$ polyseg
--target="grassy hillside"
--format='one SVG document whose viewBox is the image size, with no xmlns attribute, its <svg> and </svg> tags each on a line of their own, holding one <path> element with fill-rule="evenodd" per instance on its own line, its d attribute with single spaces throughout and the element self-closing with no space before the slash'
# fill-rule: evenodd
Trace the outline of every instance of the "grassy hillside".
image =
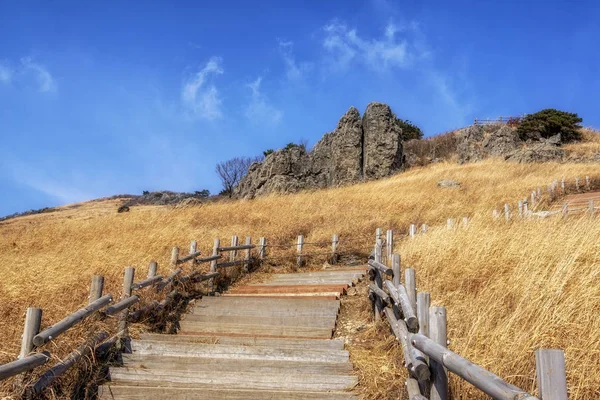
<svg viewBox="0 0 600 400">
<path fill-rule="evenodd" d="M 431 291 L 432 303 L 447 306 L 452 349 L 526 389 L 534 387 L 534 350 L 540 347 L 558 347 L 566 350 L 571 399 L 591 399 L 600 397 L 600 342 L 597 337 L 600 327 L 600 249 L 596 241 L 600 233 L 600 218 L 517 222 L 512 224 L 492 223 L 490 211 L 506 202 L 513 204 L 537 186 L 546 187 L 552 179 L 587 175 L 600 177 L 600 164 L 553 164 L 522 165 L 490 160 L 470 165 L 440 164 L 414 169 L 384 180 L 336 189 L 180 208 L 164 207 L 133 207 L 129 213 L 116 214 L 117 201 L 93 202 L 58 212 L 19 218 L 0 224 L 0 316 L 0 331 L 5 335 L 0 348 L 0 362 L 6 362 L 17 354 L 25 309 L 32 305 L 44 307 L 44 323 L 54 322 L 85 303 L 92 274 L 106 275 L 108 291 L 118 294 L 124 266 L 132 265 L 145 268 L 152 258 L 166 271 L 171 247 L 188 248 L 190 240 L 197 240 L 200 249 L 207 253 L 215 236 L 227 241 L 231 235 L 266 236 L 271 243 L 292 243 L 298 234 L 304 234 L 307 241 L 330 240 L 331 233 L 340 233 L 342 249 L 366 254 L 373 247 L 375 227 L 406 232 L 410 223 L 426 223 L 433 227 L 444 225 L 447 218 L 469 216 L 473 222 L 467 230 L 432 229 L 426 236 L 398 242 L 396 250 L 401 253 L 404 265 L 416 267 L 419 290 Z M 455 398 L 479 398 L 464 383 L 454 380 Z M 381 384 L 402 376 L 402 368 L 389 368 L 377 376 Z M 462 183 L 461 189 L 440 189 L 435 184 L 442 179 L 455 179 Z M 385 335 L 373 328 L 362 335 Z M 388 396 L 382 390 L 371 398 Z"/>
</svg>

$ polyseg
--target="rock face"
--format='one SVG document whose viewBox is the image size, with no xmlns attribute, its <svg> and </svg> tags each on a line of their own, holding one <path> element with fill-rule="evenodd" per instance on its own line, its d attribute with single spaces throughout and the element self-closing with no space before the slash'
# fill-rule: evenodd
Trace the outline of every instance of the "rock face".
<svg viewBox="0 0 600 400">
<path fill-rule="evenodd" d="M 366 179 L 375 179 L 387 176 L 402 168 L 403 152 L 402 154 L 401 130 L 395 123 L 396 117 L 388 105 L 380 103 L 370 103 L 362 119 L 358 110 L 352 106 L 341 118 L 335 130 L 323 136 L 310 153 L 300 146 L 287 149 L 281 149 L 267 156 L 263 162 L 253 164 L 249 169 L 248 173 L 234 190 L 234 196 L 244 198 L 251 198 L 273 192 L 284 193 L 294 192 L 298 190 L 342 185 Z"/>
</svg>

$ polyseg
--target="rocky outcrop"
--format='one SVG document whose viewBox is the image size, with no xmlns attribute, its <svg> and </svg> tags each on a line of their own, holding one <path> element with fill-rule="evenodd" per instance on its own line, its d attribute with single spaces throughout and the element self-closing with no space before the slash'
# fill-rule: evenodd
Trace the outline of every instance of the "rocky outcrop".
<svg viewBox="0 0 600 400">
<path fill-rule="evenodd" d="M 366 179 L 376 179 L 387 176 L 401 169 L 403 160 L 401 136 L 401 130 L 395 123 L 396 117 L 388 105 L 380 103 L 370 103 L 362 119 L 358 110 L 352 106 L 340 119 L 335 130 L 326 134 L 314 147 L 310 153 L 300 146 L 279 150 L 267 156 L 263 162 L 253 164 L 246 175 L 234 190 L 234 196 L 244 198 L 251 198 L 272 192 L 287 193 L 305 189 L 344 185 Z"/>
<path fill-rule="evenodd" d="M 562 161 L 565 156 L 565 151 L 556 145 L 547 142 L 543 142 L 537 144 L 526 146 L 508 154 L 505 158 L 508 161 L 523 163 L 536 163 L 554 161 Z"/>
</svg>

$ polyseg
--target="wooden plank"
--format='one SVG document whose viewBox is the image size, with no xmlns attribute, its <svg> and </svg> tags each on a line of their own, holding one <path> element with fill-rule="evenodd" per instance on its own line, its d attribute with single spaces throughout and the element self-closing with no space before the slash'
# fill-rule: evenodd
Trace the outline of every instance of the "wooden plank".
<svg viewBox="0 0 600 400">
<path fill-rule="evenodd" d="M 187 314 L 184 320 L 188 322 L 207 323 L 214 323 L 226 325 L 232 324 L 237 325 L 254 325 L 275 326 L 298 327 L 309 327 L 334 329 L 336 318 L 331 316 L 258 316 L 254 315 L 250 316 L 228 315 L 209 315 L 211 316 L 192 314 Z"/>
<path fill-rule="evenodd" d="M 373 260 L 369 260 L 368 265 L 372 268 L 380 271 L 381 273 L 391 277 L 393 277 L 393 269 L 389 268 L 380 262 Z"/>
<path fill-rule="evenodd" d="M 209 336 L 165 334 L 141 333 L 139 339 L 146 340 L 171 342 L 215 344 L 233 345 L 256 346 L 282 347 L 303 348 L 330 350 L 344 350 L 344 339 L 304 339 L 284 338 L 244 337 L 218 336 Z"/>
<path fill-rule="evenodd" d="M 221 400 L 316 400 L 320 399 L 327 400 L 357 400 L 359 396 L 346 392 L 335 392 L 331 391 L 325 392 L 268 390 L 220 389 L 208 388 L 204 388 L 200 391 L 193 388 L 169 387 L 148 387 L 117 385 L 112 384 L 100 386 L 98 395 L 100 400 L 111 400 L 115 399 L 132 400 L 162 399 L 179 400 L 204 400 L 208 399 Z"/>
<path fill-rule="evenodd" d="M 171 356 L 247 359 L 276 360 L 301 361 L 308 362 L 312 361 L 321 362 L 349 362 L 349 353 L 344 350 L 327 351 L 321 350 L 280 348 L 265 346 L 252 346 L 211 344 L 183 343 L 166 343 L 157 341 L 133 340 L 132 345 L 133 352 L 139 354 L 149 354 Z"/>
<path fill-rule="evenodd" d="M 556 349 L 539 349 L 535 351 L 536 365 L 536 372 L 539 391 L 542 400 L 568 400 L 564 351 Z"/>
<path fill-rule="evenodd" d="M 304 285 L 308 284 L 319 285 L 344 285 L 350 287 L 355 285 L 356 281 L 345 279 L 331 279 L 313 278 L 309 280 L 307 279 L 297 279 L 275 280 L 269 282 L 258 284 L 251 284 L 247 286 L 270 286 L 293 285 Z"/>
<path fill-rule="evenodd" d="M 294 374 L 268 374 L 254 373 L 250 371 L 223 371 L 218 374 L 189 371 L 150 370 L 129 368 L 108 368 L 112 382 L 125 382 L 130 385 L 142 385 L 154 383 L 163 386 L 184 386 L 200 388 L 220 386 L 229 388 L 252 389 L 308 390 L 317 391 L 342 390 L 353 388 L 357 383 L 357 377 L 346 375 Z"/>
<path fill-rule="evenodd" d="M 242 294 L 232 293 L 234 294 L 227 293 L 222 296 L 225 297 L 240 297 L 247 298 L 251 297 L 260 298 L 269 298 L 276 299 L 287 298 L 292 297 L 298 299 L 308 299 L 316 297 L 323 298 L 321 299 L 335 300 L 339 299 L 342 293 L 336 292 L 327 292 L 325 293 L 276 293 L 270 294 L 266 293 L 254 294 Z"/>
<path fill-rule="evenodd" d="M 327 308 L 309 307 L 276 307 L 262 306 L 253 308 L 219 307 L 206 307 L 197 306 L 192 309 L 192 315 L 215 316 L 245 316 L 298 317 L 307 317 L 311 316 L 318 317 L 329 317 L 335 319 L 339 311 L 338 307 L 332 306 L 327 306 Z"/>
<path fill-rule="evenodd" d="M 317 298 L 290 298 L 274 301 L 269 298 L 246 298 L 248 299 L 229 297 L 231 298 L 220 296 L 204 296 L 201 301 L 202 303 L 213 304 L 226 304 L 240 306 L 249 306 L 260 304 L 270 304 L 281 305 L 314 306 L 326 306 L 332 304 L 336 304 L 340 306 L 340 300 L 332 300 Z"/>
<path fill-rule="evenodd" d="M 280 285 L 274 286 L 258 285 L 256 286 L 242 286 L 229 290 L 228 293 L 233 294 L 249 294 L 272 293 L 309 293 L 334 292 L 345 293 L 345 289 L 347 289 L 348 285 Z"/>
<path fill-rule="evenodd" d="M 0 365 L 0 380 L 2 380 L 19 374 L 23 372 L 28 371 L 46 363 L 50 358 L 50 353 L 46 351 L 45 352 L 33 354 L 17 360 L 10 362 L 6 364 Z"/>
<path fill-rule="evenodd" d="M 301 327 L 297 326 L 250 325 L 230 324 L 208 323 L 199 323 L 185 320 L 181 322 L 181 331 L 208 332 L 216 334 L 227 333 L 231 333 L 261 336 L 280 336 L 319 338 L 330 338 L 334 328 Z"/>
<path fill-rule="evenodd" d="M 141 368 L 153 370 L 192 371 L 217 373 L 223 371 L 250 371 L 264 373 L 298 373 L 313 374 L 322 373 L 328 375 L 347 375 L 352 373 L 353 369 L 352 363 L 348 362 L 333 363 L 329 362 L 312 362 L 277 360 L 268 360 L 221 358 L 178 357 L 172 356 L 128 354 L 122 354 L 124 366 L 132 368 Z"/>
</svg>

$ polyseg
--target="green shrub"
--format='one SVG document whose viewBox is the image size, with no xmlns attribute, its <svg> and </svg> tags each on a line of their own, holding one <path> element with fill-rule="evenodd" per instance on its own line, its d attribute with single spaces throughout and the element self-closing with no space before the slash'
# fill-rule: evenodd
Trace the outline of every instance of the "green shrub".
<svg viewBox="0 0 600 400">
<path fill-rule="evenodd" d="M 407 141 L 413 139 L 420 139 L 423 137 L 423 133 L 421 129 L 408 120 L 403 120 L 396 117 L 396 123 L 402 130 L 402 140 Z"/>
<path fill-rule="evenodd" d="M 266 157 L 274 152 L 274 150 L 272 149 L 268 149 L 264 151 L 263 152 L 263 156 Z"/>
<path fill-rule="evenodd" d="M 545 109 L 538 112 L 525 116 L 517 127 L 517 132 L 522 140 L 532 139 L 547 138 L 551 137 L 559 133 L 561 134 L 561 141 L 566 142 L 581 140 L 579 131 L 582 120 L 576 113 L 571 113 L 553 109 Z"/>
</svg>

